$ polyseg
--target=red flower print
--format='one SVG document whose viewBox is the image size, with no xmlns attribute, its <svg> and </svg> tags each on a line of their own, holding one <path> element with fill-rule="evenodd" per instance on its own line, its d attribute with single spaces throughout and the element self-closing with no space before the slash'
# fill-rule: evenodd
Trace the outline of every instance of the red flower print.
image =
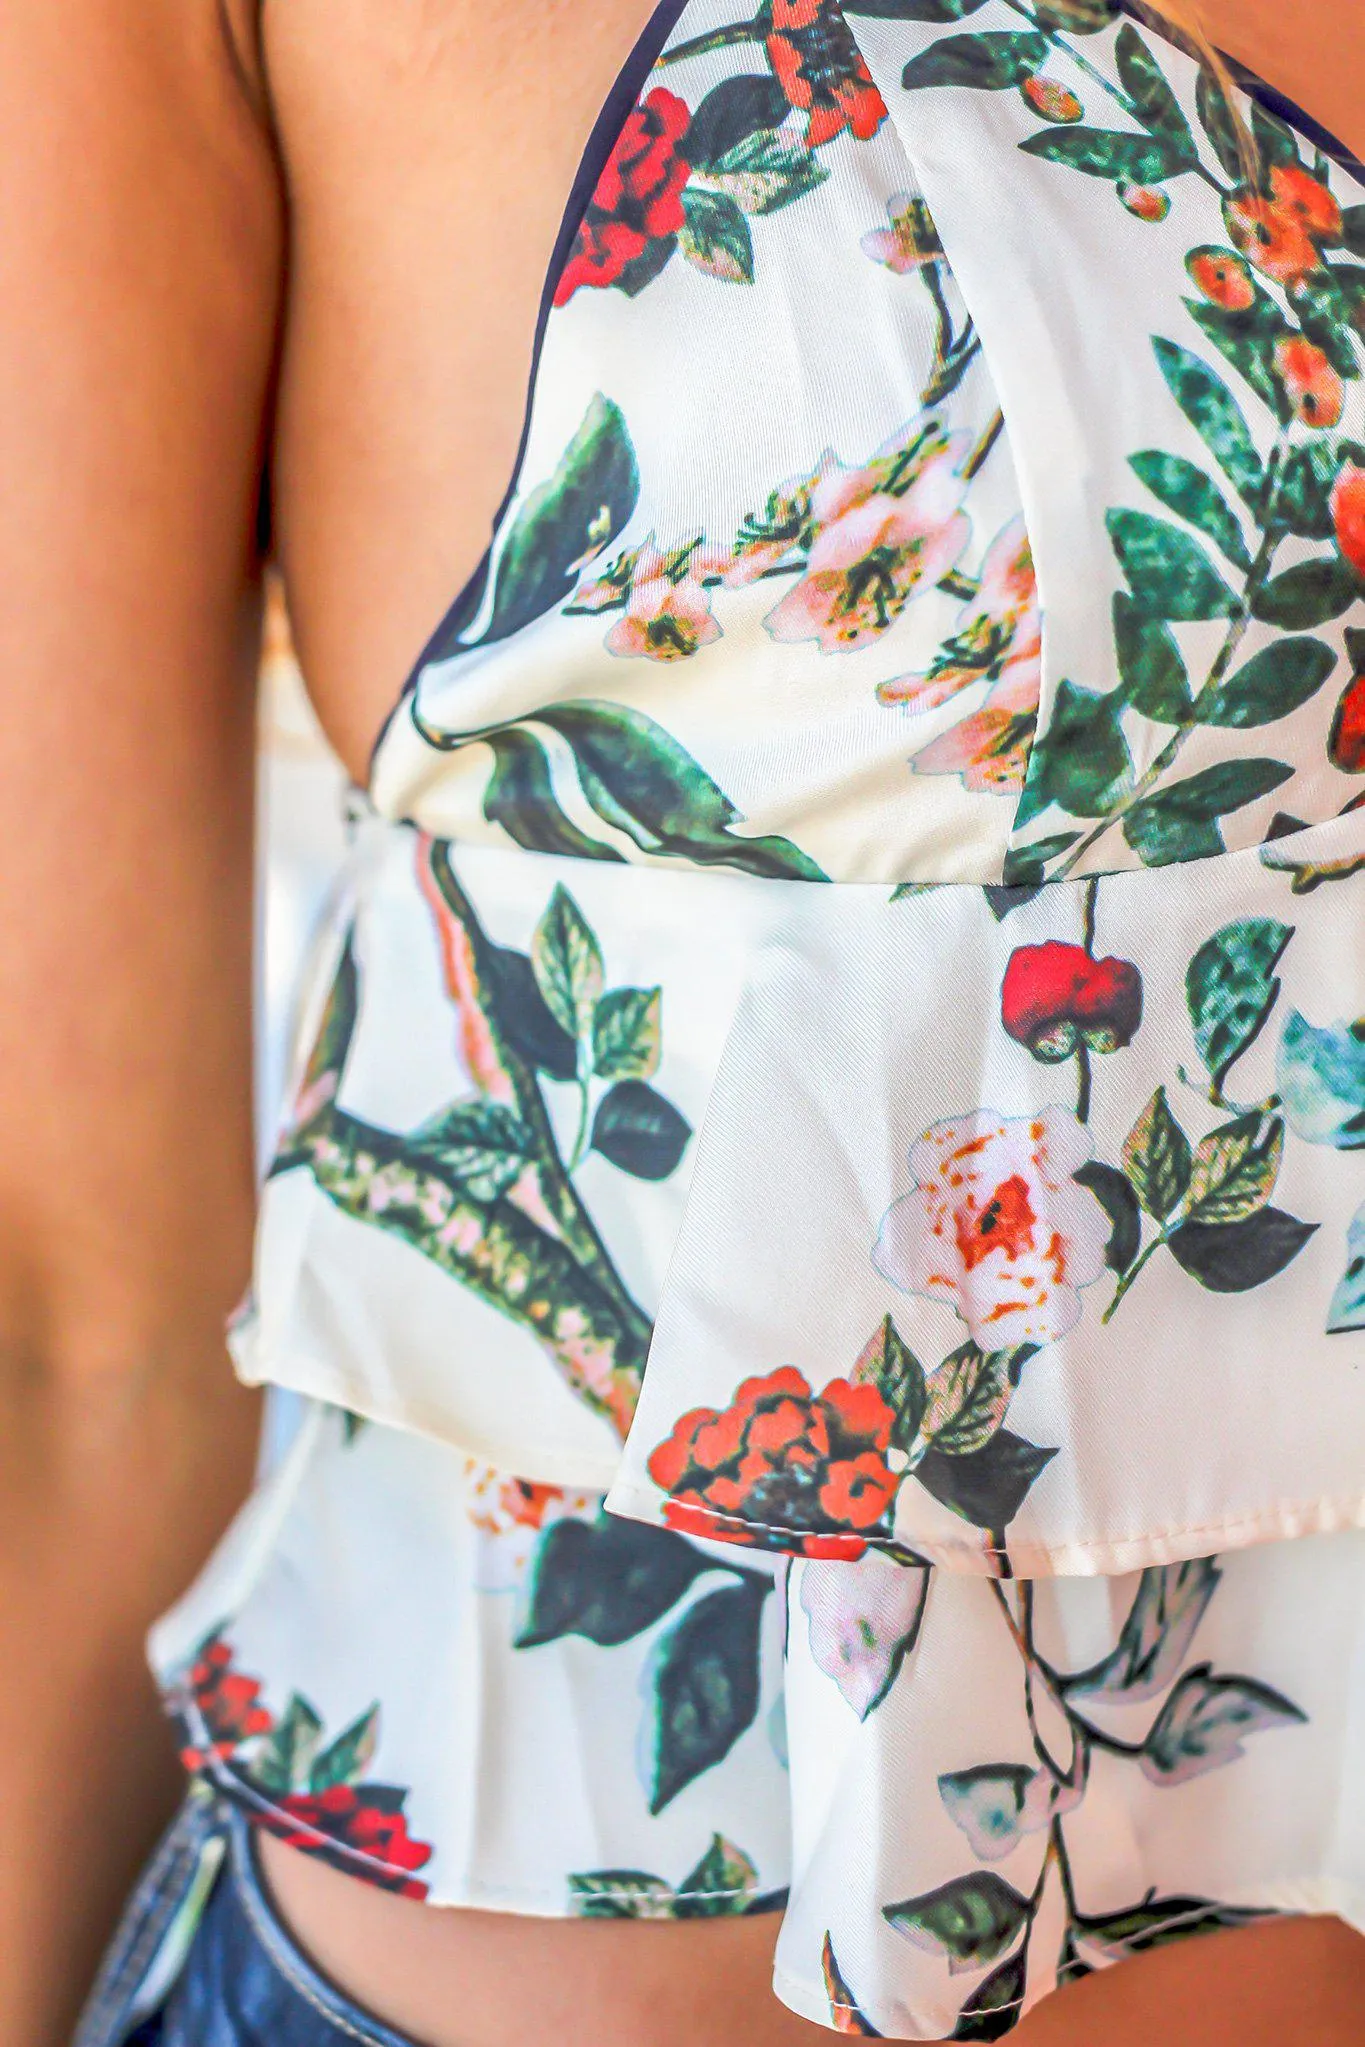
<svg viewBox="0 0 1365 2047">
<path fill-rule="evenodd" d="M 692 1535 L 744 1540 L 734 1523 L 748 1523 L 758 1537 L 766 1530 L 795 1537 L 803 1555 L 853 1557 L 863 1553 L 866 1533 L 883 1525 L 901 1479 L 887 1461 L 895 1415 L 874 1385 L 835 1378 L 817 1396 L 799 1370 L 785 1367 L 742 1383 L 728 1409 L 694 1409 L 679 1418 L 669 1439 L 657 1447 L 649 1459 L 650 1476 L 670 1497 L 664 1512 L 668 1524 Z"/>
<path fill-rule="evenodd" d="M 836 0 L 772 0 L 770 31 L 765 39 L 770 68 L 793 108 L 807 115 L 806 144 L 813 149 L 827 143 L 847 128 L 859 142 L 872 139 L 888 112 Z"/>
<path fill-rule="evenodd" d="M 1365 582 L 1365 469 L 1349 461 L 1340 469 L 1331 493 L 1331 508 L 1338 545 L 1343 556 Z"/>
<path fill-rule="evenodd" d="M 1245 188 L 1226 201 L 1225 215 L 1230 236 L 1255 267 L 1276 282 L 1293 286 L 1321 264 L 1320 243 L 1340 239 L 1343 221 L 1340 208 L 1329 189 L 1300 166 L 1273 166 L 1267 191 L 1256 192 Z"/>
<path fill-rule="evenodd" d="M 199 1770 L 210 1760 L 228 1760 L 243 1742 L 271 1731 L 274 1723 L 270 1712 L 259 1704 L 262 1683 L 232 1669 L 232 1648 L 219 1636 L 204 1643 L 189 1672 L 188 1686 L 200 1724 L 199 1743 L 182 1747 L 181 1760 L 186 1769 Z"/>
<path fill-rule="evenodd" d="M 1246 260 L 1230 251 L 1213 246 L 1193 250 L 1185 261 L 1188 273 L 1203 298 L 1224 311 L 1239 312 L 1250 308 L 1255 298 L 1255 286 Z"/>
<path fill-rule="evenodd" d="M 1322 349 L 1302 336 L 1282 337 L 1276 344 L 1274 354 L 1275 367 L 1282 386 L 1298 419 L 1309 427 L 1321 429 L 1334 427 L 1340 420 L 1344 405 L 1344 389 L 1341 377 Z"/>
<path fill-rule="evenodd" d="M 1078 944 L 1051 941 L 1016 949 L 1008 962 L 1001 989 L 1002 1018 L 1006 1031 L 1042 1061 L 1057 1061 L 1070 1057 L 1082 1043 L 1093 1051 L 1108 1052 L 1129 1044 L 1141 1021 L 1143 1000 L 1141 977 L 1134 963 L 1116 958 L 1096 959 Z"/>
<path fill-rule="evenodd" d="M 603 288 L 621 283 L 632 265 L 675 236 L 684 223 L 681 195 L 691 171 L 681 146 L 692 116 L 685 102 L 666 90 L 654 89 L 629 115 L 601 174 L 554 293 L 554 304 L 563 306 L 581 286 Z"/>
<path fill-rule="evenodd" d="M 1329 756 L 1335 766 L 1344 772 L 1353 774 L 1365 772 L 1365 673 L 1357 673 L 1347 686 L 1335 711 L 1329 735 Z"/>
<path fill-rule="evenodd" d="M 365 1860 L 364 1874 L 383 1888 L 417 1900 L 425 1897 L 429 1887 L 411 1874 L 431 1860 L 432 1847 L 411 1838 L 402 1809 L 405 1793 L 387 1786 L 337 1784 L 319 1793 L 292 1793 L 260 1817 L 262 1823 L 296 1849 L 334 1862 L 337 1866 L 355 1871 L 348 1855 L 335 1855 L 337 1847 Z"/>
</svg>

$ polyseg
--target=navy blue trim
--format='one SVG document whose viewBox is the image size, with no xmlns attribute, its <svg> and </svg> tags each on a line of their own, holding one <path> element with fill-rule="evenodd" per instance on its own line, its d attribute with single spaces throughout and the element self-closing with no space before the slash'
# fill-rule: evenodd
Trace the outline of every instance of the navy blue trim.
<svg viewBox="0 0 1365 2047">
<path fill-rule="evenodd" d="M 659 0 L 617 74 L 588 137 L 566 201 L 540 296 L 520 437 L 511 476 L 492 523 L 492 538 L 481 560 L 447 608 L 412 667 L 372 746 L 366 785 L 372 783 L 379 753 L 393 722 L 414 690 L 423 669 L 448 645 L 480 599 L 496 537 L 519 486 L 529 435 L 541 354 L 556 289 L 595 187 L 645 82 L 690 0 Z"/>
</svg>

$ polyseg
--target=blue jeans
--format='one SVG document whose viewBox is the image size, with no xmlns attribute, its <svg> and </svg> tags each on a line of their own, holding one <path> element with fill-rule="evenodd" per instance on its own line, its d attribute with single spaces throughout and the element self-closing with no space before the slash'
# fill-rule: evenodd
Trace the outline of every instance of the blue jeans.
<svg viewBox="0 0 1365 2047">
<path fill-rule="evenodd" d="M 358 2047 L 413 2047 L 413 2043 L 354 2006 L 300 1951 L 278 1918 L 260 1880 L 250 1828 L 241 1816 L 198 1792 L 187 1801 L 144 1873 L 106 1957 L 72 2047 Z"/>
</svg>

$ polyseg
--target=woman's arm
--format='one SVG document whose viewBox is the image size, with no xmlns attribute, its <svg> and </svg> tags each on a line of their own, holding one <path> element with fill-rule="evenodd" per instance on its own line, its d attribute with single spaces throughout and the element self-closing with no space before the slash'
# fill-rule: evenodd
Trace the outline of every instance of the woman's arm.
<svg viewBox="0 0 1365 2047">
<path fill-rule="evenodd" d="M 254 1441 L 253 1403 L 230 1380 L 221 1323 L 245 1276 L 250 1230 L 250 932 L 256 495 L 274 337 L 282 226 L 273 159 L 214 0 L 9 0 L 0 11 L 0 1269 L 0 2037 L 7 2047 L 56 2047 L 65 2039 L 118 1902 L 175 1793 L 169 1746 L 142 1663 L 145 1626 L 186 1581 L 248 1484 Z"/>
</svg>

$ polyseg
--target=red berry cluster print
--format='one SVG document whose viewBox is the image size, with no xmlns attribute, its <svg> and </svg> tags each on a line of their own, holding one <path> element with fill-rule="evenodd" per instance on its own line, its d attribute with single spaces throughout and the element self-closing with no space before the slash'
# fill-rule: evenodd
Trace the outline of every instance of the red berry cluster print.
<svg viewBox="0 0 1365 2047">
<path fill-rule="evenodd" d="M 836 0 L 772 0 L 771 29 L 764 43 L 772 69 L 791 106 L 806 115 L 805 142 L 815 149 L 847 130 L 860 143 L 875 136 L 888 112 Z"/>
</svg>

